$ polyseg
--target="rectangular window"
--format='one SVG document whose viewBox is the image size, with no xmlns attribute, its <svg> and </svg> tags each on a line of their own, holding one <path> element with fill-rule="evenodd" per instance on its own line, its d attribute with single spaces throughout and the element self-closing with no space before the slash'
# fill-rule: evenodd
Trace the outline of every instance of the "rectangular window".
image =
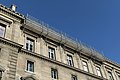
<svg viewBox="0 0 120 80">
<path fill-rule="evenodd" d="M 50 58 L 55 60 L 55 49 L 50 47 L 48 47 L 48 51 L 49 57 Z"/>
<path fill-rule="evenodd" d="M 52 67 L 51 72 L 51 76 L 52 80 L 57 80 L 58 78 L 58 73 L 57 69 L 53 69 Z"/>
<path fill-rule="evenodd" d="M 120 80 L 120 75 L 118 75 L 119 80 Z"/>
<path fill-rule="evenodd" d="M 113 80 L 112 72 L 108 71 L 108 75 L 109 79 L 107 80 Z"/>
<path fill-rule="evenodd" d="M 88 66 L 86 61 L 82 61 L 83 70 L 87 72 L 88 72 Z"/>
<path fill-rule="evenodd" d="M 2 71 L 0 71 L 0 80 L 2 79 Z"/>
<path fill-rule="evenodd" d="M 77 80 L 77 76 L 73 75 L 72 74 L 72 79 L 70 80 Z"/>
<path fill-rule="evenodd" d="M 73 66 L 73 60 L 71 55 L 67 55 L 67 63 L 69 66 Z"/>
<path fill-rule="evenodd" d="M 96 71 L 98 76 L 102 76 L 101 72 L 100 67 L 96 66 Z"/>
<path fill-rule="evenodd" d="M 26 45 L 26 49 L 33 52 L 34 48 L 34 40 L 33 40 L 29 38 L 27 38 Z"/>
<path fill-rule="evenodd" d="M 28 60 L 27 63 L 27 71 L 34 72 L 34 62 Z"/>
<path fill-rule="evenodd" d="M 0 37 L 4 37 L 5 33 L 5 25 L 1 24 L 0 25 Z"/>
</svg>

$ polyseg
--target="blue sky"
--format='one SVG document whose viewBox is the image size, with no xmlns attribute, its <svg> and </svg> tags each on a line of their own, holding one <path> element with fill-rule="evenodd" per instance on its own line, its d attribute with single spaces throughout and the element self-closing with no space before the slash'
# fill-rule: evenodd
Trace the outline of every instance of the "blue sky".
<svg viewBox="0 0 120 80">
<path fill-rule="evenodd" d="M 47 23 L 60 31 L 61 31 L 71 36 L 72 37 L 76 38 L 81 41 L 91 46 L 100 52 L 105 56 L 116 62 L 120 64 L 120 0 L 0 0 L 0 3 L 8 7 L 10 7 L 11 4 L 16 4 L 17 6 L 17 11 L 25 15 L 28 14 L 33 16 Z"/>
</svg>

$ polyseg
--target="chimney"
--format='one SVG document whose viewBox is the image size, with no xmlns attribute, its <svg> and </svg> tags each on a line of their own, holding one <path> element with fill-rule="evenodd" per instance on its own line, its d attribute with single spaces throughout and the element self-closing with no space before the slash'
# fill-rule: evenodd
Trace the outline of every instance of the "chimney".
<svg viewBox="0 0 120 80">
<path fill-rule="evenodd" d="M 16 7 L 17 9 L 16 5 L 12 4 L 10 8 L 14 11 L 16 11 Z"/>
</svg>

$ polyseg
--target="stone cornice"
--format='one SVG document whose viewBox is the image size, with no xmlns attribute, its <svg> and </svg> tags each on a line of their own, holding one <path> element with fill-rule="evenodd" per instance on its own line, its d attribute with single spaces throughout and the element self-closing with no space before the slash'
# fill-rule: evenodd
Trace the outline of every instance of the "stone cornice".
<svg viewBox="0 0 120 80">
<path fill-rule="evenodd" d="M 11 8 L 7 8 L 7 7 L 0 4 L 0 12 L 5 14 L 11 17 L 12 17 L 12 18 L 17 20 L 18 19 L 24 20 L 25 19 L 24 15 L 21 14 L 17 12 L 12 10 Z"/>
<path fill-rule="evenodd" d="M 102 80 L 108 80 L 106 78 L 100 77 L 94 74 L 87 72 L 84 71 L 78 68 L 72 67 L 73 66 L 68 66 L 68 65 L 59 61 L 53 60 L 40 54 L 28 51 L 28 50 L 22 48 L 20 52 L 22 53 L 26 53 L 25 54 L 33 56 L 47 61 L 58 65 L 61 66 L 66 67 L 64 68 L 68 68 L 75 71 L 82 73 L 95 78 Z"/>
<path fill-rule="evenodd" d="M 106 58 L 106 62 L 112 65 L 118 67 L 116 68 L 120 68 L 120 64 L 117 63 L 112 61 L 111 60 Z"/>
<path fill-rule="evenodd" d="M 20 49 L 24 46 L 17 43 L 7 39 L 0 37 L 0 43 L 6 44 L 12 46 L 12 47 L 16 47 L 16 48 Z"/>
</svg>

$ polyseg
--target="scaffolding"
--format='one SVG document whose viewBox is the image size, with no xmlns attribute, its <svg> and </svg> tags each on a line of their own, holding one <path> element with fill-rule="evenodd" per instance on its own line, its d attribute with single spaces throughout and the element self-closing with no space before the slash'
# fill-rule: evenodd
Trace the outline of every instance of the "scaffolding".
<svg viewBox="0 0 120 80">
<path fill-rule="evenodd" d="M 40 21 L 40 20 L 33 17 L 27 14 L 25 21 L 25 25 L 29 26 L 30 27 L 29 29 L 33 30 L 34 27 L 34 30 L 38 30 L 36 32 L 39 34 L 51 39 L 61 44 L 63 44 L 68 47 L 72 48 L 73 50 L 77 50 L 76 51 L 81 53 L 81 52 L 85 54 L 90 56 L 91 58 L 95 58 L 100 60 L 101 61 L 105 61 L 105 57 L 97 51 L 94 49 L 90 47 L 82 42 L 77 40 L 77 39 L 72 38 L 66 34 L 61 32 L 62 31 L 57 30 L 51 26 L 47 24 L 42 21 Z"/>
</svg>

